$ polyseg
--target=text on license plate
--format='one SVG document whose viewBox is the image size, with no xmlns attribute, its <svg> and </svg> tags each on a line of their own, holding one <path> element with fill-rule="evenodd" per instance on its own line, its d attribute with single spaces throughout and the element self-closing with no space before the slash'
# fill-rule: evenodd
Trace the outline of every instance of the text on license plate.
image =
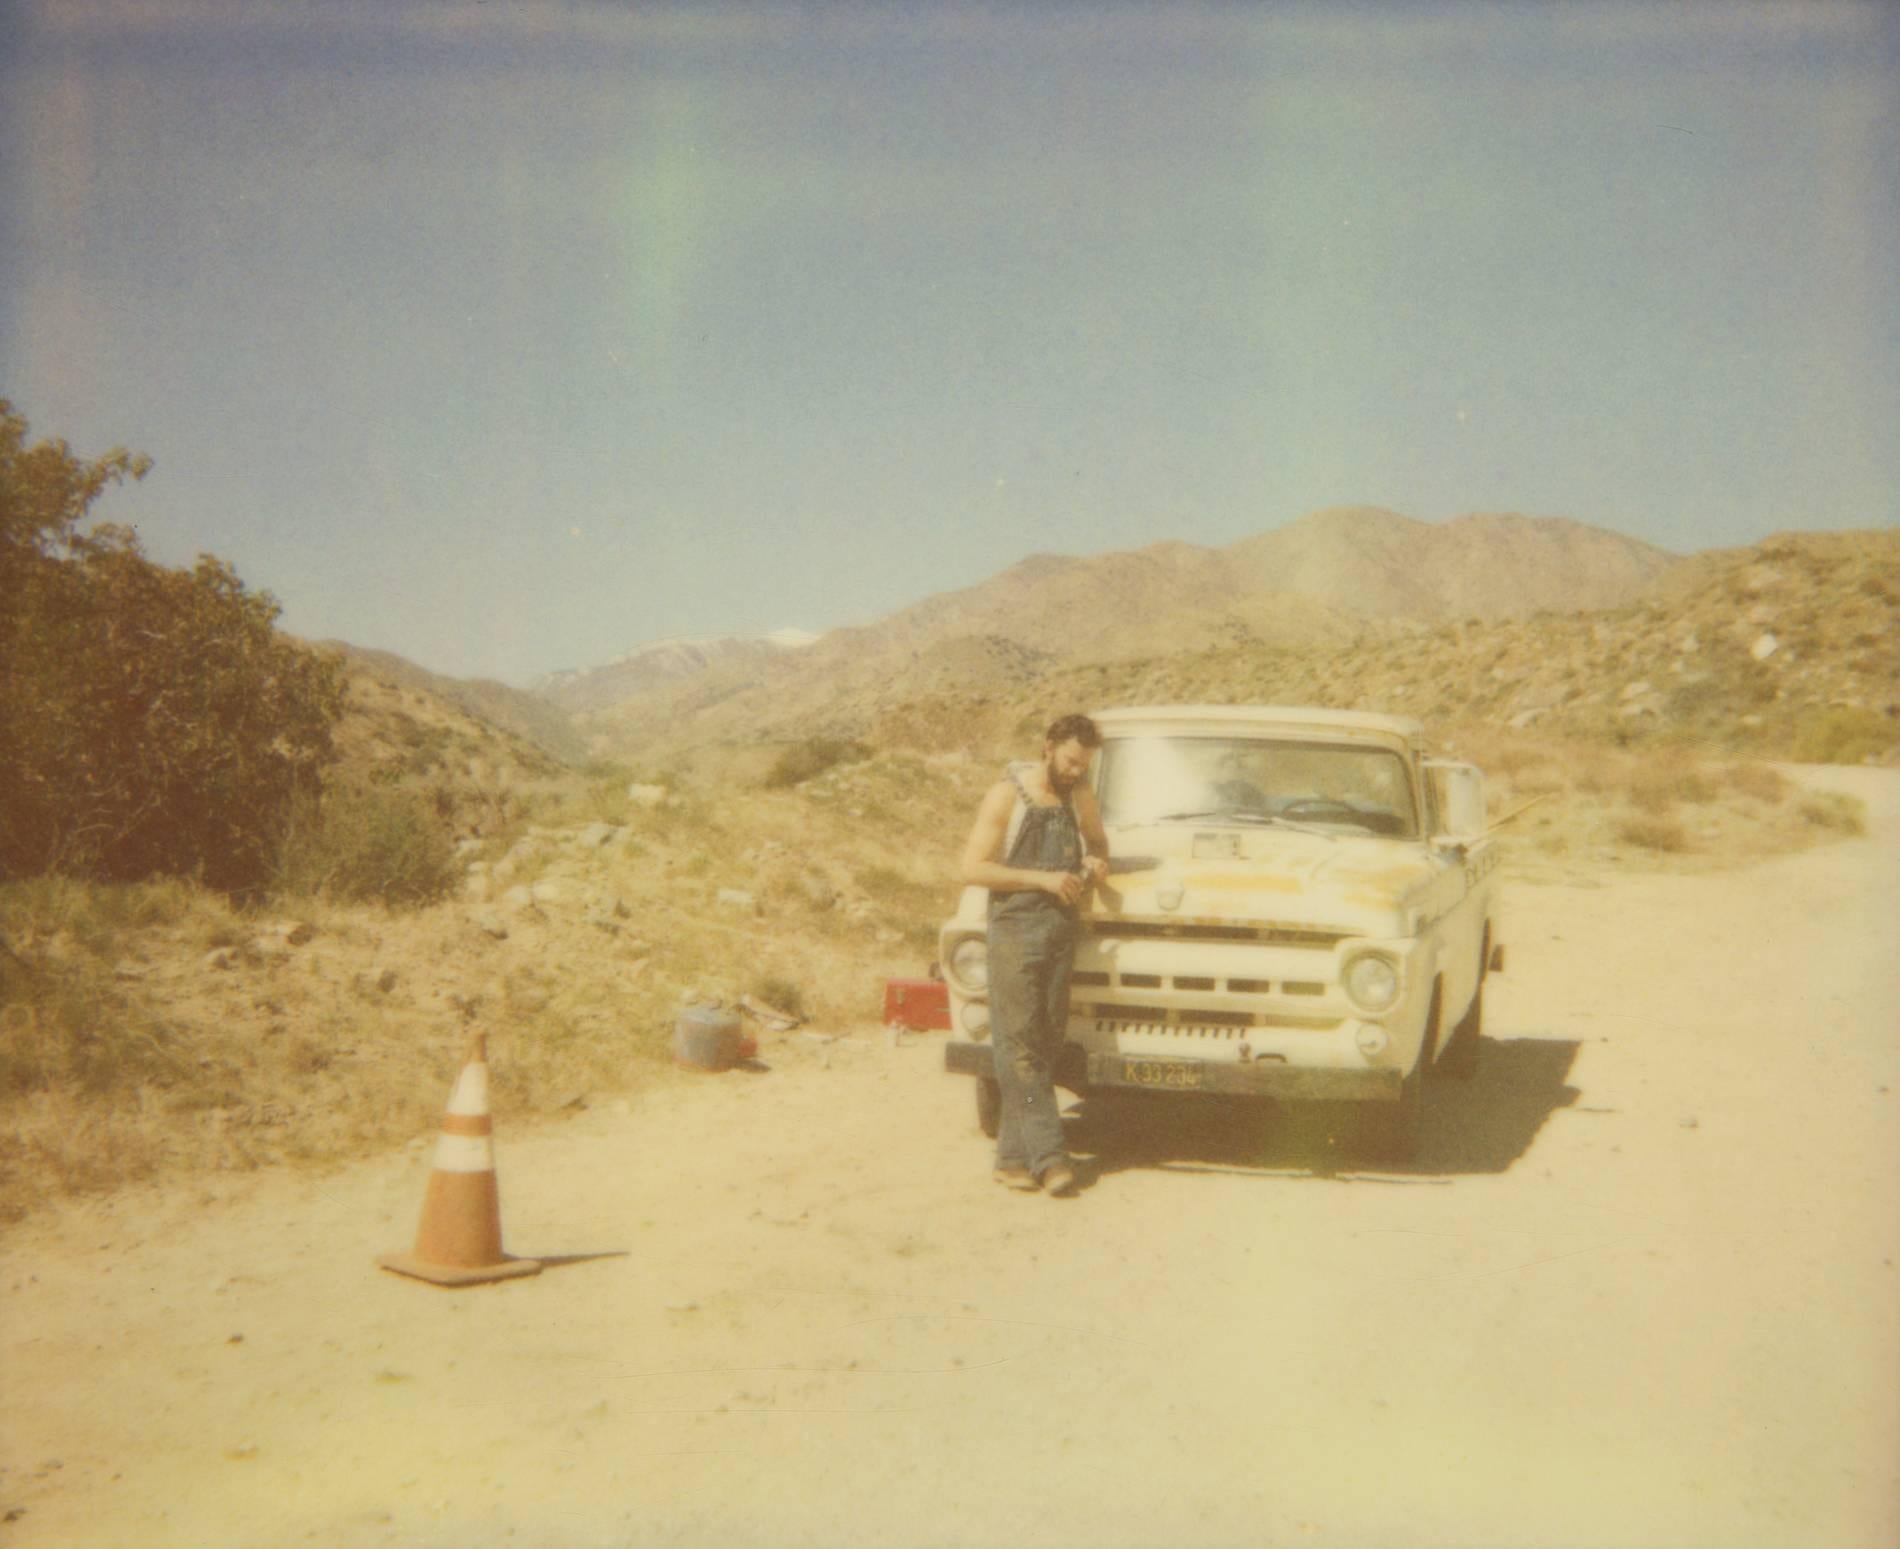
<svg viewBox="0 0 1900 1549">
<path fill-rule="evenodd" d="M 1198 1061 L 1126 1059 L 1123 1063 L 1123 1079 L 1133 1085 L 1185 1090 L 1201 1088 L 1204 1084 L 1204 1070 Z"/>
</svg>

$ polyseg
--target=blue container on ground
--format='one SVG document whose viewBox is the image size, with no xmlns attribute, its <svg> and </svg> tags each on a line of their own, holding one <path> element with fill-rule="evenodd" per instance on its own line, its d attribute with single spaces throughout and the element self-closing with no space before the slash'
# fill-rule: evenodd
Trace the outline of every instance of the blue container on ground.
<svg viewBox="0 0 1900 1549">
<path fill-rule="evenodd" d="M 719 1007 L 699 1005 L 687 1008 L 678 1018 L 674 1038 L 674 1054 L 677 1062 L 691 1068 L 715 1071 L 729 1069 L 740 1060 L 744 1037 L 739 1015 Z"/>
</svg>

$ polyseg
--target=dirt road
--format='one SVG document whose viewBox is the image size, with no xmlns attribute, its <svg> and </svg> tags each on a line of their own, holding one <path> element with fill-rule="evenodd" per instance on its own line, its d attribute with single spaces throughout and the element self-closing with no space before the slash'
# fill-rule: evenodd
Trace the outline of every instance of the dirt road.
<svg viewBox="0 0 1900 1549">
<path fill-rule="evenodd" d="M 967 1083 L 941 1074 L 934 1040 L 768 1043 L 769 1073 L 692 1078 L 526 1137 L 498 1115 L 505 1226 L 514 1251 L 574 1257 L 532 1280 L 450 1294 L 374 1271 L 373 1255 L 408 1245 L 430 1158 L 426 1145 L 326 1177 L 279 1174 L 80 1207 L 15 1232 L 0 1270 L 0 1549 L 45 1545 L 1080 1545 L 1889 1545 L 1900 1542 L 1900 931 L 1900 773 L 1828 771 L 1869 801 L 1871 837 L 1718 878 L 1645 877 L 1513 890 L 1509 974 L 1493 981 L 1480 1077 L 1441 1088 L 1422 1160 L 1405 1172 L 1334 1171 L 1324 1155 L 1237 1123 L 1190 1131 L 1137 1107 L 1078 1106 L 1071 1123 L 1088 1187 L 1070 1202 L 1007 1194 L 991 1184 Z"/>
</svg>

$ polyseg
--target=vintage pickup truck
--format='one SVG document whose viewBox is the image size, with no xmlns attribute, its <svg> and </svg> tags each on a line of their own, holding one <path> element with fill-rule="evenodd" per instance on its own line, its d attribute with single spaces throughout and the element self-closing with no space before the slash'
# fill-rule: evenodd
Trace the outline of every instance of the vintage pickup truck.
<svg viewBox="0 0 1900 1549">
<path fill-rule="evenodd" d="M 1471 765 L 1429 758 L 1419 722 L 1380 714 L 1283 707 L 1169 706 L 1105 711 L 1094 716 L 1105 738 L 1090 775 L 1111 845 L 1111 876 L 1083 898 L 1066 1038 L 1054 1069 L 1058 1084 L 1078 1093 L 1125 1088 L 1334 1104 L 1356 1118 L 1356 1145 L 1381 1160 L 1409 1160 L 1419 1139 L 1430 1075 L 1470 1075 L 1480 1044 L 1485 976 L 1502 968 L 1496 840 L 1486 835 L 1482 775 Z M 970 886 L 940 933 L 940 965 L 952 1002 L 946 1069 L 976 1077 L 978 1121 L 993 1136 L 1000 1102 L 990 1060 L 985 941 L 987 890 Z"/>
</svg>

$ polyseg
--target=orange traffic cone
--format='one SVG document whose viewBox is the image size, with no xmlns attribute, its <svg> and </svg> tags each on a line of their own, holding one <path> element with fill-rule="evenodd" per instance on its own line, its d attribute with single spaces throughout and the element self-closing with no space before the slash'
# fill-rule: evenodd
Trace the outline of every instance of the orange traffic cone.
<svg viewBox="0 0 1900 1549">
<path fill-rule="evenodd" d="M 477 1032 L 448 1103 L 413 1253 L 381 1256 L 379 1266 L 442 1286 L 462 1286 L 539 1273 L 541 1261 L 509 1257 L 502 1249 L 498 1193 L 488 1103 L 485 1037 Z"/>
</svg>

